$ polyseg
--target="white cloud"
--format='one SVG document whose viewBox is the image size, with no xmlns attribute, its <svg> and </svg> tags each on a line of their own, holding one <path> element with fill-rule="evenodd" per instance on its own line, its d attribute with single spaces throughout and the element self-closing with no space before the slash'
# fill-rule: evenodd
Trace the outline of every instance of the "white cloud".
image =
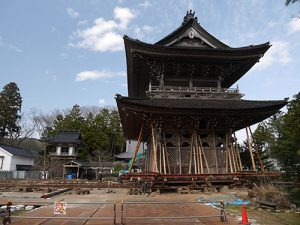
<svg viewBox="0 0 300 225">
<path fill-rule="evenodd" d="M 268 67 L 276 63 L 285 64 L 289 63 L 291 61 L 291 57 L 289 51 L 289 45 L 287 42 L 281 41 L 275 41 L 271 42 L 272 46 L 271 47 L 261 59 L 259 63 L 258 62 L 254 68 L 259 69 L 263 69 Z"/>
<path fill-rule="evenodd" d="M 124 72 L 114 72 L 116 73 L 109 71 L 102 70 L 104 71 L 91 70 L 93 71 L 85 71 L 81 72 L 76 75 L 75 81 L 81 81 L 92 80 L 96 80 L 108 78 L 118 77 L 122 76 L 126 76 L 126 73 Z"/>
<path fill-rule="evenodd" d="M 116 7 L 114 10 L 114 15 L 116 19 L 120 20 L 119 27 L 119 28 L 124 29 L 126 29 L 128 24 L 135 16 L 133 12 L 128 8 L 126 8 Z"/>
<path fill-rule="evenodd" d="M 123 43 L 123 38 L 119 31 L 127 28 L 128 24 L 135 16 L 131 10 L 127 8 L 115 7 L 114 12 L 115 18 L 120 21 L 110 20 L 106 20 L 103 18 L 97 18 L 94 22 L 93 26 L 85 29 L 79 30 L 73 33 L 72 38 L 78 39 L 77 42 L 78 43 L 70 42 L 68 46 L 73 47 L 88 49 L 94 51 L 104 52 L 109 51 L 119 51 L 124 48 Z M 70 41 L 75 41 L 71 39 L 70 39 Z"/>
<path fill-rule="evenodd" d="M 80 20 L 80 22 L 79 20 L 77 24 L 80 26 L 85 25 L 89 22 L 86 20 Z"/>
<path fill-rule="evenodd" d="M 51 28 L 51 32 L 54 32 L 58 29 L 56 27 L 52 26 Z"/>
<path fill-rule="evenodd" d="M 126 88 L 128 87 L 127 83 L 121 83 L 120 86 Z"/>
<path fill-rule="evenodd" d="M 152 5 L 149 0 L 145 0 L 144 2 L 139 4 L 139 6 L 145 9 L 151 6 L 152 6 Z"/>
<path fill-rule="evenodd" d="M 3 44 L 2 37 L 0 35 L 0 46 L 4 45 Z"/>
<path fill-rule="evenodd" d="M 98 105 L 102 105 L 106 104 L 106 103 L 105 99 L 99 99 L 98 103 L 100 104 Z"/>
<path fill-rule="evenodd" d="M 134 32 L 137 37 L 137 38 L 141 39 L 144 38 L 145 35 L 153 32 L 154 30 L 154 28 L 148 25 L 144 25 L 144 26 L 140 28 L 141 27 L 136 27 L 134 30 Z"/>
<path fill-rule="evenodd" d="M 290 34 L 300 31 L 300 19 L 297 17 L 293 18 L 292 19 L 287 25 L 288 29 L 288 34 Z"/>
<path fill-rule="evenodd" d="M 80 15 L 78 12 L 71 8 L 67 8 L 67 12 L 69 16 L 73 19 L 74 19 Z"/>
<path fill-rule="evenodd" d="M 189 0 L 184 0 L 184 2 L 187 6 L 188 11 L 189 10 L 193 10 L 195 7 L 193 3 L 193 1 Z"/>
<path fill-rule="evenodd" d="M 9 45 L 8 48 L 18 53 L 23 53 L 23 50 L 14 45 Z"/>
</svg>

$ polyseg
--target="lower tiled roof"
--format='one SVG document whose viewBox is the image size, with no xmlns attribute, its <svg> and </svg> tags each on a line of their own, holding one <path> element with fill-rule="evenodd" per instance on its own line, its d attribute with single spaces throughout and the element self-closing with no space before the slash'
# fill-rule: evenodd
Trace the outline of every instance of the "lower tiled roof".
<svg viewBox="0 0 300 225">
<path fill-rule="evenodd" d="M 246 100 L 213 100 L 191 99 L 177 99 L 155 98 L 150 99 L 148 98 L 140 98 L 118 97 L 117 101 L 133 105 L 137 105 L 146 107 L 161 108 L 166 108 L 189 109 L 228 109 L 232 110 L 251 109 L 267 108 L 270 107 L 281 108 L 287 104 L 287 100 L 260 101 Z"/>
</svg>

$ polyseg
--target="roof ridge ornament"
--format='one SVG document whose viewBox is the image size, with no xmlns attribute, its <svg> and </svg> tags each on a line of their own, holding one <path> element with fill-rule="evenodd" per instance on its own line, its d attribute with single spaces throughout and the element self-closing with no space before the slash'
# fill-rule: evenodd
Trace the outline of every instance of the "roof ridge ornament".
<svg viewBox="0 0 300 225">
<path fill-rule="evenodd" d="M 183 20 L 182 25 L 183 25 L 189 21 L 190 19 L 194 19 L 198 24 L 198 19 L 199 18 L 195 17 L 195 10 L 194 13 L 191 9 L 189 12 L 188 10 Z"/>
</svg>

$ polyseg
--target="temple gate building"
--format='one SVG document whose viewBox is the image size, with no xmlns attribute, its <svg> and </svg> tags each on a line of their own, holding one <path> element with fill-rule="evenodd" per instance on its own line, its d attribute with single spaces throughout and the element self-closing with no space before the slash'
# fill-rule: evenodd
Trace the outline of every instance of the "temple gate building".
<svg viewBox="0 0 300 225">
<path fill-rule="evenodd" d="M 147 149 L 145 155 L 145 171 L 154 172 L 165 175 L 236 174 L 245 171 L 241 161 L 235 132 L 246 127 L 249 144 L 249 157 L 252 163 L 252 168 L 246 170 L 253 173 L 265 172 L 264 164 L 251 137 L 252 133 L 249 127 L 273 115 L 281 108 L 287 104 L 287 100 L 266 101 L 246 100 L 242 99 L 244 95 L 237 88 L 231 87 L 255 65 L 270 47 L 270 43 L 234 48 L 228 46 L 209 34 L 199 23 L 197 18 L 191 10 L 185 16 L 181 26 L 155 44 L 149 44 L 124 36 L 127 63 L 128 97 L 117 95 L 116 99 L 121 120 L 126 138 L 138 140 L 137 148 L 138 150 L 140 143 L 147 142 Z"/>
</svg>

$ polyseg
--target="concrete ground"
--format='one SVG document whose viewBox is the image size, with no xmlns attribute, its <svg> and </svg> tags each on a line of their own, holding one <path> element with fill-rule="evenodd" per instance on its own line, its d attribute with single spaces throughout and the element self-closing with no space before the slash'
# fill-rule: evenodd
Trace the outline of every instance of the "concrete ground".
<svg viewBox="0 0 300 225">
<path fill-rule="evenodd" d="M 20 212 L 15 215 L 28 218 L 12 218 L 12 224 L 25 225 L 36 225 L 40 224 L 47 225 L 58 225 L 62 224 L 66 225 L 99 224 L 113 224 L 114 201 L 116 203 L 116 223 L 120 225 L 123 211 L 123 224 L 210 224 L 215 225 L 224 223 L 220 222 L 220 211 L 202 203 L 197 203 L 198 199 L 205 201 L 212 198 L 217 201 L 222 199 L 226 201 L 226 198 L 232 198 L 233 193 L 218 193 L 214 192 L 186 194 L 170 193 L 153 193 L 150 195 L 127 195 L 128 189 L 115 189 L 111 192 L 107 193 L 107 189 L 98 190 L 93 188 L 90 194 L 78 194 L 71 192 L 60 194 L 48 199 L 39 199 L 40 193 L 27 193 L 5 192 L 0 195 L 0 203 L 4 203 L 10 199 L 14 205 L 22 203 L 26 205 L 43 205 L 31 211 Z M 61 201 L 67 202 L 66 215 L 54 215 L 54 202 Z M 236 217 L 227 217 L 230 224 L 238 224 Z M 31 219 L 27 217 L 53 217 L 50 219 L 44 218 L 36 219 Z M 200 216 L 216 216 L 209 218 L 196 218 Z M 60 217 L 74 217 L 73 219 L 65 218 L 57 219 Z M 143 218 L 129 218 L 131 217 L 145 217 Z M 122 201 L 124 202 L 122 211 Z"/>
</svg>

